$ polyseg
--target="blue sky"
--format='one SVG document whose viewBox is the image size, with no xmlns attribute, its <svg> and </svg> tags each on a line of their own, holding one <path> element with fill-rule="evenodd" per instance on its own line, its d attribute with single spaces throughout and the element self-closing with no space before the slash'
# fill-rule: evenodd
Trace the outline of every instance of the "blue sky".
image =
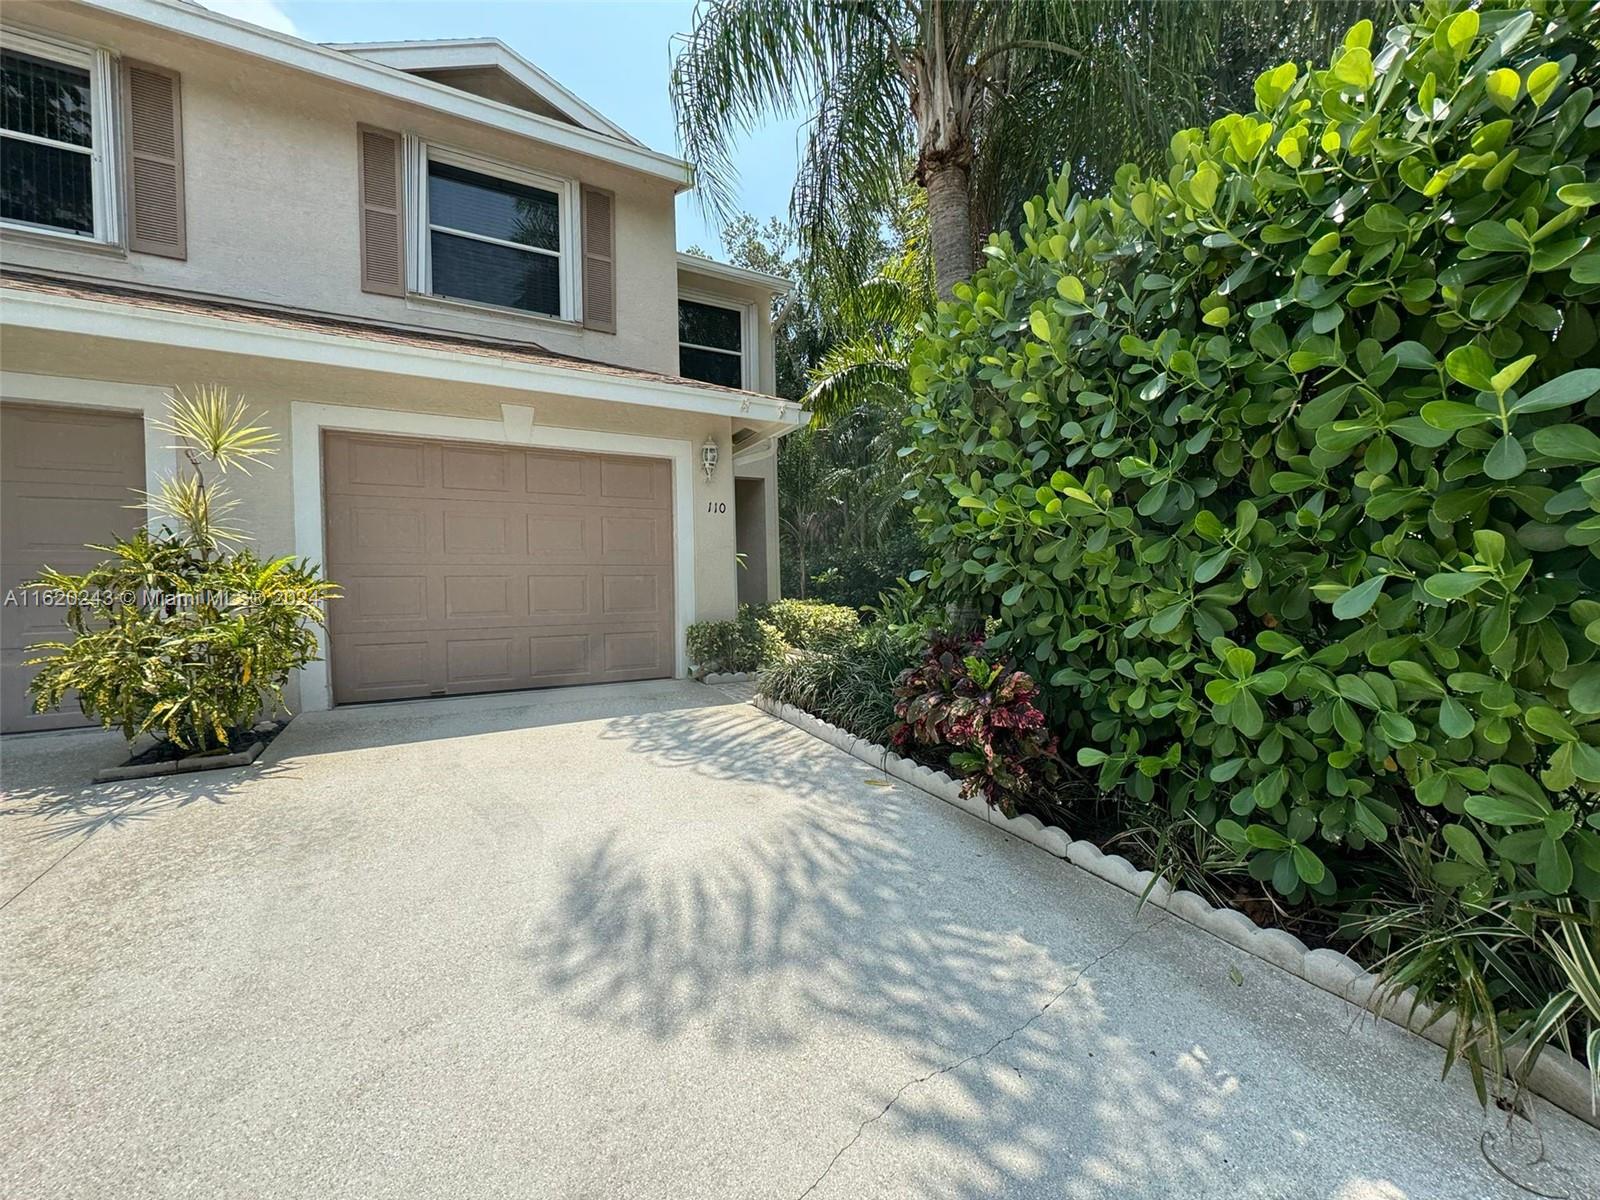
<svg viewBox="0 0 1600 1200">
<path fill-rule="evenodd" d="M 672 153 L 678 149 L 668 90 L 672 35 L 692 28 L 692 0 L 515 0 L 496 2 L 380 0 L 201 0 L 209 8 L 317 42 L 493 36 L 499 38 L 645 144 Z M 738 150 L 743 207 L 760 218 L 787 213 L 800 132 L 798 121 L 776 121 L 746 137 Z M 677 227 L 679 249 L 697 245 L 723 258 L 720 238 L 692 193 L 679 197 Z"/>
</svg>

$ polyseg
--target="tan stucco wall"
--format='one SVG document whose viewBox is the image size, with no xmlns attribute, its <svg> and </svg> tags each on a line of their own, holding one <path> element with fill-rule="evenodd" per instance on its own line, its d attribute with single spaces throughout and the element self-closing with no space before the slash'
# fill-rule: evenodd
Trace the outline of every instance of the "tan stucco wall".
<svg viewBox="0 0 1600 1200">
<path fill-rule="evenodd" d="M 72 5 L 13 0 L 4 7 L 7 24 L 92 44 L 181 74 L 188 257 L 182 261 L 0 234 L 0 263 L 147 288 L 242 300 L 426 329 L 530 341 L 561 353 L 674 374 L 678 366 L 674 186 L 597 159 L 532 143 L 504 132 Z M 357 124 L 412 132 L 427 141 L 611 189 L 617 196 L 618 334 L 608 335 L 547 322 L 359 291 Z M 684 440 L 691 449 L 694 605 L 686 620 L 721 619 L 736 611 L 734 472 L 729 418 L 507 388 L 440 382 L 408 374 L 345 370 L 238 354 L 201 352 L 7 326 L 0 312 L 0 365 L 5 371 L 170 387 L 216 382 L 241 395 L 284 439 L 275 467 L 229 481 L 241 502 L 238 515 L 264 553 L 297 553 L 291 413 L 296 401 L 497 420 L 503 404 L 532 406 L 538 425 Z M 761 390 L 772 390 L 772 344 L 766 290 L 697 274 L 683 286 L 756 304 Z M 767 571 L 777 578 L 776 481 L 769 491 Z M 699 449 L 709 436 L 719 443 L 722 465 L 709 483 L 699 468 Z"/>
<path fill-rule="evenodd" d="M 535 341 L 557 352 L 665 372 L 677 372 L 676 264 L 674 190 L 670 183 L 428 110 L 73 6 L 16 0 L 4 6 L 6 23 L 103 45 L 120 54 L 181 73 L 188 251 L 187 261 L 42 244 L 8 234 L 0 239 L 0 261 L 13 265 L 473 334 Z M 425 140 L 613 190 L 616 194 L 617 334 L 603 334 L 557 323 L 362 293 L 359 288 L 356 124 L 414 132 Z"/>
<path fill-rule="evenodd" d="M 170 387 L 206 382 L 222 384 L 245 399 L 252 413 L 281 436 L 280 450 L 269 468 L 230 476 L 227 482 L 240 502 L 236 516 L 262 554 L 305 553 L 295 538 L 296 504 L 291 466 L 295 453 L 305 451 L 292 438 L 291 412 L 296 402 L 500 420 L 503 405 L 532 406 L 536 425 L 688 441 L 692 456 L 690 468 L 695 606 L 687 621 L 728 618 L 736 612 L 736 513 L 730 418 L 487 386 L 444 383 L 412 376 L 340 369 L 240 355 L 170 349 L 152 345 L 0 326 L 0 364 L 4 371 Z M 709 482 L 700 467 L 700 448 L 709 437 L 717 440 L 722 460 Z M 775 565 L 775 540 L 770 548 Z"/>
<path fill-rule="evenodd" d="M 775 394 L 776 388 L 774 346 L 772 323 L 772 292 L 767 288 L 730 279 L 714 273 L 698 271 L 680 263 L 678 270 L 678 286 L 680 291 L 698 293 L 751 307 L 755 312 L 757 364 L 753 389 L 768 394 Z"/>
</svg>

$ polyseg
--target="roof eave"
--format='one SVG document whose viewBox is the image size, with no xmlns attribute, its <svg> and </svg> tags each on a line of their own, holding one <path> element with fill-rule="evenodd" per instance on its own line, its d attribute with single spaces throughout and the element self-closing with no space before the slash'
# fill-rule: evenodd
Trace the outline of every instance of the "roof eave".
<svg viewBox="0 0 1600 1200">
<path fill-rule="evenodd" d="M 438 111 L 548 145 L 591 156 L 635 172 L 670 182 L 681 192 L 694 186 L 694 167 L 690 162 L 636 144 L 490 100 L 351 54 L 273 31 L 178 0 L 79 0 L 88 7 L 337 82 Z"/>
<path fill-rule="evenodd" d="M 352 369 L 546 393 L 591 400 L 716 415 L 786 430 L 803 424 L 809 416 L 792 402 L 764 395 L 700 387 L 688 382 L 654 379 L 486 355 L 466 354 L 443 348 L 401 345 L 348 333 L 332 333 L 245 322 L 222 317 L 126 304 L 110 299 L 84 299 L 4 286 L 0 281 L 6 327 L 159 345 L 180 349 L 243 355 L 345 369 Z"/>
<path fill-rule="evenodd" d="M 680 251 L 677 255 L 678 269 L 696 272 L 718 278 L 760 287 L 775 294 L 786 294 L 794 288 L 794 281 L 768 273 L 740 267 Z"/>
</svg>

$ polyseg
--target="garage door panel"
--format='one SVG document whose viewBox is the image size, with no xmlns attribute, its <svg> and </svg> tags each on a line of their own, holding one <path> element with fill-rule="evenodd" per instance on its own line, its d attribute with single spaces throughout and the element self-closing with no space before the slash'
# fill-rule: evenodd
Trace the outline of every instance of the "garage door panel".
<svg viewBox="0 0 1600 1200">
<path fill-rule="evenodd" d="M 527 616 L 526 608 L 520 601 L 520 589 L 513 586 L 513 579 L 511 575 L 452 574 L 443 579 L 445 619 L 452 622 L 491 619 L 503 622 L 518 621 Z"/>
<path fill-rule="evenodd" d="M 447 690 L 479 690 L 515 687 L 523 674 L 517 661 L 519 648 L 526 644 L 526 635 L 480 637 L 451 636 L 445 643 L 445 677 Z"/>
<path fill-rule="evenodd" d="M 540 634 L 530 637 L 531 669 L 533 677 L 548 680 L 587 678 L 594 674 L 590 653 L 591 634 Z"/>
<path fill-rule="evenodd" d="M 671 469 L 667 461 L 433 442 L 409 442 L 410 453 L 383 456 L 370 446 L 386 439 L 329 433 L 325 453 L 328 573 L 346 592 L 329 614 L 334 700 L 343 702 L 669 676 L 674 666 Z M 350 482 L 354 456 L 348 443 L 363 443 L 361 484 Z M 389 468 L 402 474 L 403 484 L 386 490 L 380 473 Z"/>
<path fill-rule="evenodd" d="M 606 457 L 600 460 L 600 498 L 607 500 L 638 501 L 652 501 L 658 498 L 658 463 L 647 460 Z"/>
<path fill-rule="evenodd" d="M 612 632 L 603 634 L 603 669 L 608 673 L 650 672 L 658 669 L 662 666 L 661 639 L 655 630 Z"/>
<path fill-rule="evenodd" d="M 522 457 L 524 472 L 524 494 L 529 497 L 567 503 L 583 498 L 593 488 L 586 483 L 585 475 L 597 469 L 592 460 L 577 455 L 530 451 L 524 451 Z"/>
<path fill-rule="evenodd" d="M 109 544 L 117 534 L 129 532 L 130 522 L 137 524 L 142 507 L 130 517 L 124 515 L 133 496 L 129 491 L 100 496 L 88 495 L 81 490 L 47 489 L 25 485 L 7 492 L 7 542 L 4 553 L 8 561 L 26 560 L 60 569 L 79 568 L 102 561 L 104 554 L 86 550 L 87 544 Z"/>
<path fill-rule="evenodd" d="M 505 496 L 512 490 L 512 471 L 519 465 L 514 460 L 512 452 L 486 448 L 445 446 L 440 449 L 441 473 L 441 485 L 444 492 L 450 494 L 475 493 L 487 496 Z"/>
<path fill-rule="evenodd" d="M 427 515 L 412 501 L 398 501 L 364 497 L 338 509 L 335 517 L 328 522 L 326 550 L 329 558 L 352 563 L 381 563 L 399 560 L 421 561 L 429 555 L 429 533 Z"/>
<path fill-rule="evenodd" d="M 354 491 L 371 486 L 391 495 L 396 489 L 426 490 L 428 485 L 428 459 L 425 445 L 388 439 L 351 438 L 343 441 L 344 452 L 338 481 Z"/>
<path fill-rule="evenodd" d="M 657 616 L 662 612 L 663 591 L 661 578 L 655 573 L 605 574 L 602 583 L 602 616 L 623 616 L 636 620 L 642 617 Z"/>
<path fill-rule="evenodd" d="M 8 648 L 0 652 L 0 673 L 5 679 L 4 699 L 0 711 L 4 733 L 15 733 L 81 727 L 90 725 L 78 708 L 74 692 L 65 699 L 59 711 L 40 714 L 33 711 L 31 698 L 27 690 L 29 684 L 40 668 L 36 666 L 23 666 L 24 661 L 34 656 L 23 648 Z"/>
<path fill-rule="evenodd" d="M 419 626 L 428 620 L 429 579 L 426 575 L 410 574 L 387 574 L 348 578 L 342 585 L 342 597 L 331 613 L 332 624 L 353 629 L 387 623 L 404 622 Z"/>
<path fill-rule="evenodd" d="M 574 563 L 587 563 L 592 556 L 590 548 L 595 542 L 589 531 L 593 519 L 590 514 L 564 509 L 528 513 L 526 519 L 526 543 L 530 558 L 543 561 L 559 560 Z"/>
<path fill-rule="evenodd" d="M 533 621 L 541 623 L 554 619 L 585 620 L 591 615 L 590 600 L 590 575 L 586 572 L 581 574 L 536 574 L 528 576 L 529 614 Z"/>
<path fill-rule="evenodd" d="M 520 514 L 503 510 L 501 506 L 484 504 L 476 506 L 453 505 L 444 511 L 441 522 L 442 540 L 441 552 L 446 561 L 469 559 L 488 555 L 500 560 L 523 557 L 522 521 L 517 519 Z"/>
<path fill-rule="evenodd" d="M 432 660 L 432 639 L 425 635 L 403 640 L 384 635 L 355 635 L 341 639 L 338 644 L 340 657 L 336 671 L 342 675 L 344 684 L 373 699 L 388 699 L 427 694 L 436 673 Z M 336 686 L 341 681 L 336 674 Z"/>
<path fill-rule="evenodd" d="M 659 516 L 637 514 L 619 515 L 606 514 L 597 516 L 600 529 L 600 561 L 605 562 L 630 562 L 639 561 L 658 563 L 670 559 L 669 532 L 662 527 L 666 524 Z"/>
<path fill-rule="evenodd" d="M 70 696 L 57 713 L 33 714 L 26 686 L 38 669 L 21 666 L 36 642 L 64 639 L 64 607 L 44 602 L 51 597 L 18 590 L 47 566 L 70 573 L 81 573 L 106 557 L 85 544 L 108 544 L 118 536 L 130 536 L 144 520 L 138 494 L 144 485 L 144 439 L 141 415 L 79 408 L 0 404 L 0 598 L 9 593 L 14 602 L 0 607 L 0 729 L 10 732 L 72 727 L 87 724 Z"/>
<path fill-rule="evenodd" d="M 125 497 L 127 488 L 138 488 L 143 484 L 142 431 L 138 417 L 123 413 L 102 413 L 91 410 L 8 405 L 3 463 L 6 482 L 16 484 L 34 482 L 82 487 L 110 488 Z M 139 455 L 129 461 L 132 436 L 137 429 Z"/>
</svg>

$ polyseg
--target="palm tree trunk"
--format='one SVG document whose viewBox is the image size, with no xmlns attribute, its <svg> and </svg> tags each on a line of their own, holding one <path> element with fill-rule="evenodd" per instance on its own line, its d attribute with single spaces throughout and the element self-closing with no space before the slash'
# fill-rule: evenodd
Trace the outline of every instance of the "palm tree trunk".
<svg viewBox="0 0 1600 1200">
<path fill-rule="evenodd" d="M 957 163 L 946 163 L 926 169 L 926 182 L 930 239 L 938 298 L 945 300 L 952 299 L 954 285 L 974 273 L 973 246 L 968 193 L 968 169 Z"/>
</svg>

